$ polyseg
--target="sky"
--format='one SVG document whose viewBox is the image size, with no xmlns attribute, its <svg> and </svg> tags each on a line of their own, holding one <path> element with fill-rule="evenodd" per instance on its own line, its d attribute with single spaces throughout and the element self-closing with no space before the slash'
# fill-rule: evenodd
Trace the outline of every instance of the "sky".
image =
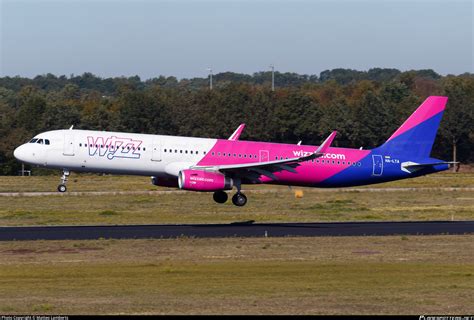
<svg viewBox="0 0 474 320">
<path fill-rule="evenodd" d="M 363 0 L 290 1 L 276 0 L 156 0 L 0 0 L 0 76 L 22 76 L 29 77 L 49 73 L 68 76 L 91 72 L 102 77 L 127 76 L 139 75 L 143 80 L 163 75 L 181 78 L 206 77 L 210 66 L 214 74 L 227 71 L 250 74 L 260 71 L 269 71 L 272 63 L 277 71 L 305 74 L 318 74 L 326 69 L 343 68 L 366 70 L 376 67 L 396 68 L 403 71 L 414 69 L 432 69 L 443 75 L 474 72 L 473 0 Z"/>
</svg>

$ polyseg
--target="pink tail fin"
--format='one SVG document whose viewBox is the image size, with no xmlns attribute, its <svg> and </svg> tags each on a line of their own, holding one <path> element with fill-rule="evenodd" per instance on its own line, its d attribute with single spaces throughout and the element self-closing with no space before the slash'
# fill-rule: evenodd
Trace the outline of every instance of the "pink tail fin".
<svg viewBox="0 0 474 320">
<path fill-rule="evenodd" d="M 380 148 L 388 153 L 397 154 L 403 154 L 418 158 L 426 158 L 430 156 L 431 151 L 442 116 L 445 109 L 448 98 L 443 96 L 429 96 L 416 110 L 392 135 Z"/>
<path fill-rule="evenodd" d="M 395 132 L 387 141 L 389 141 L 429 119 L 441 112 L 444 111 L 448 98 L 443 96 L 429 96 L 416 110 Z"/>
</svg>

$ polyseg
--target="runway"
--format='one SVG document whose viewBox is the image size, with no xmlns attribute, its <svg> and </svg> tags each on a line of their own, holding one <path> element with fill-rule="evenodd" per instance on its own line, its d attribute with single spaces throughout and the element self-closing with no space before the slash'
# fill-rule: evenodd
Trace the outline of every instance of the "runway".
<svg viewBox="0 0 474 320">
<path fill-rule="evenodd" d="M 307 237 L 328 236 L 372 236 L 407 235 L 474 234 L 474 221 L 417 221 L 415 222 L 343 222 L 313 223 L 263 223 L 241 222 L 226 224 L 192 224 L 170 225 L 116 225 L 84 226 L 42 226 L 20 227 L 0 227 L 0 241 L 25 240 L 78 240 L 111 239 L 175 238 L 182 237 L 210 238 L 221 237 L 274 237 L 297 236 Z"/>
</svg>

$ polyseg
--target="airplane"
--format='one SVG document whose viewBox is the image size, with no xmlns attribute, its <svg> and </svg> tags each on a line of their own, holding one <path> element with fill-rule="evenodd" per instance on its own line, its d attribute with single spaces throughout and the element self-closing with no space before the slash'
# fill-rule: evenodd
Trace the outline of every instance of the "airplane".
<svg viewBox="0 0 474 320">
<path fill-rule="evenodd" d="M 248 199 L 241 190 L 243 184 L 270 184 L 326 188 L 359 186 L 415 177 L 447 170 L 452 163 L 429 157 L 448 98 L 443 96 L 429 96 L 416 110 L 381 146 L 368 150 L 330 147 L 337 133 L 333 132 L 318 146 L 295 144 L 286 144 L 238 140 L 246 125 L 242 123 L 228 139 L 217 139 L 84 130 L 69 129 L 43 132 L 14 150 L 14 157 L 22 162 L 43 167 L 63 170 L 61 181 L 56 190 L 66 192 L 66 183 L 71 171 L 150 176 L 153 185 L 203 192 L 213 192 L 213 200 L 218 203 L 225 203 L 228 199 L 227 190 L 237 189 L 231 200 L 235 206 L 244 206 Z"/>
</svg>

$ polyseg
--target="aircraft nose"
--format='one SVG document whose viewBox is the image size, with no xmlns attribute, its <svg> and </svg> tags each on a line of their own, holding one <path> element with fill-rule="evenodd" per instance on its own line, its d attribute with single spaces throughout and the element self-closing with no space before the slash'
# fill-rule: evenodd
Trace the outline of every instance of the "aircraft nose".
<svg viewBox="0 0 474 320">
<path fill-rule="evenodd" d="M 23 144 L 15 149 L 13 154 L 16 159 L 20 161 L 25 162 L 27 161 L 27 155 L 26 148 Z"/>
</svg>

